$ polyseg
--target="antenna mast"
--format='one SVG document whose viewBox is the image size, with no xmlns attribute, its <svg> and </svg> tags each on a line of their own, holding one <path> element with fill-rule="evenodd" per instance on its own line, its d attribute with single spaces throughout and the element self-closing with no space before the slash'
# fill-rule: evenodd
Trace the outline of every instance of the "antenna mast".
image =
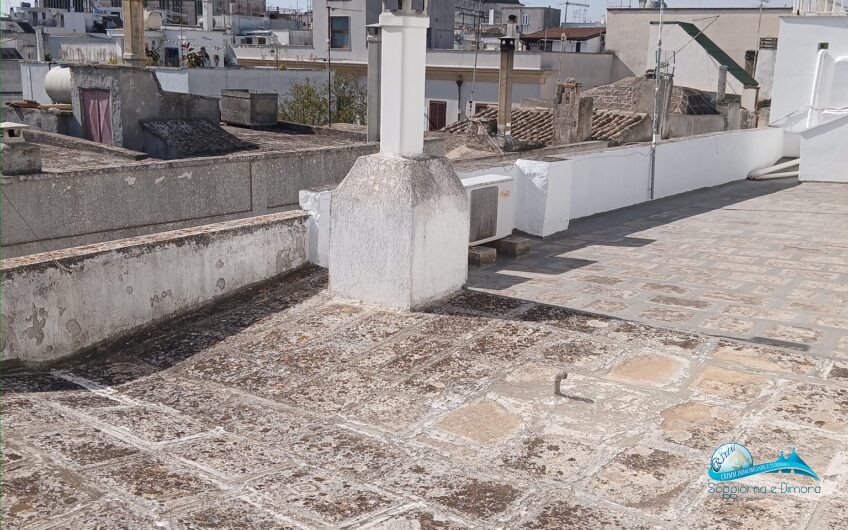
<svg viewBox="0 0 848 530">
<path fill-rule="evenodd" d="M 655 82 L 654 110 L 652 118 L 652 136 L 650 154 L 650 178 L 649 199 L 655 199 L 655 193 L 656 146 L 661 137 L 660 105 L 662 73 L 662 41 L 663 19 L 665 3 L 664 0 L 660 0 L 659 7 L 659 18 L 658 35 L 656 51 L 656 61 L 654 74 Z"/>
</svg>

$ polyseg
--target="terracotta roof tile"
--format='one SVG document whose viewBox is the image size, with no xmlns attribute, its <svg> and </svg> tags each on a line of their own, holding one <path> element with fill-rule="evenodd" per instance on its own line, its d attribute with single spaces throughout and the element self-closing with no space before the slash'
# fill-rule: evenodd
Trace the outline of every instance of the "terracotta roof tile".
<svg viewBox="0 0 848 530">
<path fill-rule="evenodd" d="M 565 28 L 559 27 L 557 28 L 549 28 L 521 36 L 521 40 L 529 41 L 542 40 L 560 40 L 562 35 L 566 35 L 567 40 L 587 40 L 606 33 L 606 28 L 590 27 L 569 27 Z"/>
<path fill-rule="evenodd" d="M 591 134 L 592 140 L 603 140 L 615 143 L 620 143 L 620 141 L 628 131 L 642 123 L 642 121 L 649 117 L 643 113 L 628 113 L 606 110 L 595 110 L 593 116 Z"/>
</svg>

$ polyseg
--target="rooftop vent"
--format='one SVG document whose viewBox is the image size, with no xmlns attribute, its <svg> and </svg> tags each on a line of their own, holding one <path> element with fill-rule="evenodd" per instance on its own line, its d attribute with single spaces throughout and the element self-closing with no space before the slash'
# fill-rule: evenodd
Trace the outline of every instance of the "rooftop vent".
<svg viewBox="0 0 848 530">
<path fill-rule="evenodd" d="M 39 146 L 26 142 L 23 136 L 23 130 L 29 125 L 12 122 L 1 122 L 0 127 L 2 131 L 2 144 L 0 144 L 0 159 L 2 159 L 2 175 L 5 176 L 38 173 L 42 171 L 42 162 Z"/>
<path fill-rule="evenodd" d="M 228 124 L 250 127 L 272 126 L 277 124 L 278 111 L 277 106 L 279 96 L 275 93 L 265 93 L 251 92 L 247 90 L 227 89 L 221 91 L 221 120 Z"/>
</svg>

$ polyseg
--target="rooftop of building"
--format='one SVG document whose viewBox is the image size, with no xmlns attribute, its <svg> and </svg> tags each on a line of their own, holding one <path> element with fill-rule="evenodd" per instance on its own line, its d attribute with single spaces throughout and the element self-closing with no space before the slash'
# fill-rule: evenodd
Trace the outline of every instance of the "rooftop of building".
<svg viewBox="0 0 848 530">
<path fill-rule="evenodd" d="M 178 139 L 192 159 L 222 156 L 259 157 L 269 154 L 328 149 L 362 144 L 366 142 L 364 134 L 344 127 L 337 127 L 329 130 L 325 127 L 315 127 L 281 123 L 276 126 L 252 129 L 234 126 L 222 125 L 221 129 L 235 140 L 234 146 L 244 148 L 212 152 L 205 147 L 204 139 L 209 137 L 200 134 L 200 127 L 194 135 L 188 128 L 192 124 L 180 119 Z M 44 173 L 57 173 L 109 168 L 119 166 L 141 166 L 164 161 L 148 157 L 143 153 L 104 145 L 73 137 L 29 130 L 23 136 L 40 145 Z M 196 149 L 191 146 L 192 142 L 198 142 Z"/>
<path fill-rule="evenodd" d="M 575 41 L 580 40 L 587 40 L 601 35 L 606 33 L 606 27 L 560 27 L 556 28 L 549 28 L 523 35 L 521 35 L 521 40 L 560 40 L 564 34 L 566 39 Z"/>
<path fill-rule="evenodd" d="M 9 527 L 25 527 L 240 528 L 667 528 L 708 524 L 713 528 L 845 527 L 848 448 L 848 234 L 839 220 L 848 216 L 848 188 L 835 184 L 741 181 L 578 221 L 567 233 L 535 244 L 529 256 L 505 260 L 471 273 L 470 288 L 422 311 L 404 313 L 329 300 L 324 271 L 304 269 L 47 371 L 3 370 L 5 507 Z M 714 448 L 731 440 L 747 445 L 758 462 L 772 460 L 794 448 L 823 480 L 791 474 L 761 476 L 758 485 L 824 486 L 821 494 L 787 494 L 777 500 L 741 495 L 730 503 L 707 489 L 707 469 Z M 560 395 L 554 395 L 554 377 L 565 372 Z"/>
</svg>

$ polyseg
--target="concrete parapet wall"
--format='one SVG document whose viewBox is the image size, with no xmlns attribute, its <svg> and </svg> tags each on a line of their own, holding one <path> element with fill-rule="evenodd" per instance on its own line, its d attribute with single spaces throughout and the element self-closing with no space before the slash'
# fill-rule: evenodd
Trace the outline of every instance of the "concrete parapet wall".
<svg viewBox="0 0 848 530">
<path fill-rule="evenodd" d="M 578 155 L 559 161 L 518 160 L 512 168 L 494 167 L 486 171 L 493 174 L 509 174 L 515 178 L 517 199 L 516 228 L 533 235 L 548 236 L 566 230 L 571 220 L 638 204 L 650 200 L 650 145 L 643 144 Z M 665 197 L 746 178 L 751 170 L 769 166 L 784 156 L 784 131 L 778 127 L 724 132 L 664 141 L 657 145 L 655 177 L 655 198 Z"/>
<path fill-rule="evenodd" d="M 147 154 L 139 151 L 135 151 L 120 147 L 107 145 L 60 133 L 55 133 L 37 129 L 27 129 L 24 134 L 25 140 L 35 143 L 46 145 L 51 145 L 68 149 L 73 149 L 98 153 L 124 158 L 131 160 L 142 160 L 148 158 Z"/>
<path fill-rule="evenodd" d="M 800 134 L 800 152 L 799 181 L 815 181 L 848 183 L 848 152 L 845 141 L 848 136 L 848 115 L 843 115 L 806 130 Z"/>
<path fill-rule="evenodd" d="M 359 144 L 288 152 L 247 153 L 224 156 L 172 161 L 147 160 L 122 166 L 57 173 L 45 173 L 0 179 L 4 192 L 0 206 L 0 231 L 4 257 L 12 257 L 51 250 L 260 215 L 297 207 L 299 190 L 338 183 L 343 179 L 358 157 L 376 152 L 378 144 Z"/>
<path fill-rule="evenodd" d="M 53 361 L 228 295 L 242 288 L 292 270 L 306 263 L 307 234 L 306 229 L 307 215 L 300 210 L 216 224 L 12 259 L 2 260 L 2 314 L 0 318 L 0 344 L 3 362 L 15 361 L 27 364 Z"/>
<path fill-rule="evenodd" d="M 46 110 L 35 108 L 26 108 L 4 107 L 2 111 L 4 121 L 12 121 L 26 124 L 37 130 L 77 137 L 83 137 L 83 132 L 81 126 L 75 119 L 72 111 Z"/>
</svg>

